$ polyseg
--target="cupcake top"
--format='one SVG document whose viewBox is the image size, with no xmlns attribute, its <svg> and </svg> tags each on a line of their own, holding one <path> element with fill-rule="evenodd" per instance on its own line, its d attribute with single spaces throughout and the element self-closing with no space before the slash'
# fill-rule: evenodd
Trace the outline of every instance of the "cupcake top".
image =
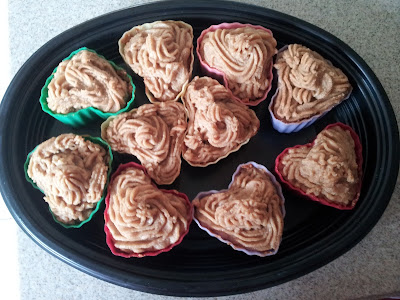
<svg viewBox="0 0 400 300">
<path fill-rule="evenodd" d="M 77 111 L 84 108 L 91 107 L 96 108 L 104 112 L 116 112 L 125 107 L 131 96 L 132 92 L 132 87 L 126 72 L 120 69 L 116 71 L 113 67 L 107 60 L 88 50 L 82 50 L 77 53 L 70 59 L 62 61 L 58 66 L 53 78 L 48 85 L 48 92 L 47 103 L 50 110 L 55 113 L 64 114 Z"/>
<path fill-rule="evenodd" d="M 124 33 L 119 42 L 119 50 L 121 55 L 134 72 L 143 77 L 146 88 L 146 93 L 151 102 L 155 102 L 176 101 L 184 90 L 192 74 L 194 56 L 193 53 L 193 30 L 190 25 L 180 21 L 158 21 L 153 23 L 148 23 L 135 27 Z"/>
<path fill-rule="evenodd" d="M 255 254 L 261 256 L 272 254 L 276 252 L 280 244 L 283 231 L 284 201 L 279 185 L 268 171 L 264 167 L 254 163 L 248 163 L 240 166 L 234 175 L 228 190 L 218 191 L 212 191 L 199 194 L 192 203 L 195 209 L 195 220 L 204 228 L 208 230 L 211 234 L 220 238 L 229 244 L 235 249 L 244 251 L 248 254 Z"/>
<path fill-rule="evenodd" d="M 307 145 L 290 148 L 282 156 L 280 161 L 277 166 L 277 170 L 285 180 L 302 191 L 306 194 L 315 196 L 344 207 L 353 205 L 353 202 L 359 192 L 360 172 L 360 167 L 357 162 L 358 158 L 357 155 L 355 142 L 349 130 L 342 126 L 335 125 L 325 129 L 319 133 L 311 146 Z"/>
<path fill-rule="evenodd" d="M 234 24 L 222 24 L 214 26 L 210 29 L 205 30 L 205 34 L 199 39 L 198 52 L 202 61 L 210 67 L 223 72 L 228 84 L 227 88 L 232 91 L 233 95 L 237 97 L 246 104 L 255 102 L 261 98 L 265 98 L 267 92 L 270 88 L 272 62 L 272 58 L 277 52 L 276 48 L 277 42 L 273 37 L 271 31 L 259 26 L 254 26 L 247 24 L 232 23 Z"/>
<path fill-rule="evenodd" d="M 108 164 L 110 157 L 104 148 L 80 136 L 72 134 L 63 134 L 57 137 L 54 137 L 38 145 L 31 155 L 27 171 L 28 175 L 37 186 L 45 193 L 44 200 L 48 203 L 53 214 L 60 223 L 67 224 L 75 224 L 87 219 L 97 204 L 102 198 L 104 189 L 107 181 Z"/>
<path fill-rule="evenodd" d="M 178 177 L 181 167 L 181 157 L 182 145 L 187 125 L 185 109 L 181 103 L 175 102 L 165 102 L 161 103 L 146 104 L 129 112 L 110 118 L 103 123 L 102 128 L 102 136 L 110 145 L 113 150 L 119 152 L 132 154 L 137 157 L 157 184 L 170 184 Z"/>
<path fill-rule="evenodd" d="M 214 163 L 227 156 L 231 153 L 238 150 L 241 146 L 249 141 L 251 137 L 257 133 L 259 126 L 259 121 L 254 111 L 250 109 L 245 105 L 233 99 L 231 93 L 222 85 L 215 80 L 208 77 L 195 77 L 189 85 L 182 99 L 188 113 L 188 127 L 183 146 L 183 158 L 190 164 L 194 166 L 206 166 Z"/>
<path fill-rule="evenodd" d="M 167 251 L 182 240 L 183 236 L 188 232 L 189 227 L 192 216 L 192 212 L 189 200 L 181 194 L 174 191 L 170 191 L 160 190 L 151 183 L 151 180 L 140 167 L 135 167 L 133 163 L 132 165 L 117 169 L 116 176 L 113 176 L 108 189 L 108 195 L 106 201 L 107 206 L 105 214 L 106 223 L 105 228 L 107 235 L 107 242 L 114 254 L 126 257 L 135 256 L 139 257 L 149 255 L 155 255 L 163 251 Z"/>
<path fill-rule="evenodd" d="M 290 44 L 286 50 L 278 53 L 276 62 L 274 66 L 277 70 L 278 74 L 278 90 L 276 95 L 273 100 L 272 109 L 274 116 L 281 121 L 288 123 L 299 122 L 320 114 L 330 109 L 348 97 L 352 89 L 347 77 L 341 70 L 335 67 L 327 60 L 317 53 L 304 46 L 296 44 Z"/>
</svg>

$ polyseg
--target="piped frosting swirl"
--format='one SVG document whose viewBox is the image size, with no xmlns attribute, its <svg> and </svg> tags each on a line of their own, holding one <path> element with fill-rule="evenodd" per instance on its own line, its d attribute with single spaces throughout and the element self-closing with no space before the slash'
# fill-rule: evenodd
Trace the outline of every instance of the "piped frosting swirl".
<svg viewBox="0 0 400 300">
<path fill-rule="evenodd" d="M 226 78 L 229 90 L 237 97 L 246 104 L 256 101 L 261 98 L 265 98 L 267 92 L 270 88 L 272 58 L 276 53 L 276 41 L 273 37 L 271 31 L 261 27 L 236 23 L 232 24 L 221 24 L 222 27 L 212 26 L 216 28 L 206 30 L 206 32 L 200 40 L 200 44 L 198 50 L 201 60 L 209 66 L 223 72 Z"/>
<path fill-rule="evenodd" d="M 136 156 L 144 166 L 151 177 L 159 184 L 170 184 L 178 177 L 181 167 L 181 153 L 184 136 L 187 126 L 185 109 L 181 103 L 173 102 L 162 102 L 164 103 L 145 104 L 136 109 L 108 119 L 102 126 L 102 136 L 110 145 L 113 150 L 124 153 L 128 153 Z"/>
<path fill-rule="evenodd" d="M 132 69 L 135 73 L 144 78 L 144 82 L 146 87 L 146 93 L 151 102 L 155 102 L 176 101 L 184 90 L 190 79 L 192 73 L 194 56 L 193 53 L 193 30 L 190 25 L 180 21 L 159 21 L 152 23 L 148 23 L 135 27 L 124 33 L 119 42 L 120 53 L 126 62 Z"/>
<path fill-rule="evenodd" d="M 289 123 L 298 122 L 322 113 L 330 109 L 345 99 L 350 93 L 352 88 L 345 74 L 317 53 L 301 45 L 295 44 L 290 44 L 287 49 L 278 54 L 276 62 L 274 66 L 277 70 L 278 76 L 278 90 L 276 95 L 273 100 L 272 109 L 275 117 L 280 120 Z"/>
<path fill-rule="evenodd" d="M 53 78 L 48 85 L 48 94 L 47 103 L 50 110 L 56 113 L 65 114 L 89 107 L 96 108 L 104 112 L 116 112 L 125 107 L 127 102 L 131 98 L 132 88 L 125 71 L 121 70 L 115 70 L 109 62 L 91 51 L 85 50 L 81 50 L 70 59 L 62 61 L 58 66 Z"/>
<path fill-rule="evenodd" d="M 183 146 L 183 158 L 190 164 L 194 166 L 205 166 L 214 163 L 240 148 L 244 144 L 248 142 L 257 132 L 259 127 L 259 121 L 255 113 L 245 105 L 233 99 L 229 91 L 215 80 L 208 77 L 195 77 L 189 85 L 185 94 L 182 99 L 188 113 L 188 127 Z"/>
<path fill-rule="evenodd" d="M 54 137 L 44 142 L 38 146 L 31 156 L 27 171 L 28 175 L 45 194 L 44 199 L 49 205 L 52 212 L 59 221 L 65 224 L 74 224 L 86 220 L 102 197 L 107 179 L 108 165 L 109 157 L 104 148 L 87 140 L 80 136 L 72 134 L 63 134 L 57 137 Z"/>
</svg>

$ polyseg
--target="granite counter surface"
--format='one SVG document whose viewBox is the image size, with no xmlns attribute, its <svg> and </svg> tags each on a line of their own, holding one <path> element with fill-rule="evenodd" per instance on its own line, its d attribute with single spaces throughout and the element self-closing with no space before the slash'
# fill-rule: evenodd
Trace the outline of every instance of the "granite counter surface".
<svg viewBox="0 0 400 300">
<path fill-rule="evenodd" d="M 362 241 L 345 254 L 321 268 L 302 277 L 275 287 L 246 294 L 218 298 L 224 299 L 334 299 L 376 298 L 380 295 L 400 295 L 400 191 L 398 178 L 396 188 L 387 209 L 378 223 Z M 314 1 L 310 0 L 250 1 L 240 1 L 273 9 L 300 18 L 324 29 L 341 39 L 356 51 L 374 71 L 386 90 L 399 121 L 400 115 L 400 86 L 398 82 L 400 75 L 400 1 L 394 0 L 367 1 L 363 0 L 350 1 L 344 0 L 331 1 L 327 0 Z M 12 77 L 21 66 L 39 47 L 58 34 L 80 23 L 105 13 L 150 1 L 127 0 L 91 1 L 66 0 L 50 1 L 33 1 L 13 0 L 8 3 L 9 40 Z M 40 248 L 21 230 L 17 228 L 18 254 L 18 263 L 21 299 L 172 299 L 174 298 L 143 293 L 116 286 L 89 276 L 58 260 Z M 8 223 L 2 222 L 0 226 L 16 226 L 10 219 Z"/>
</svg>

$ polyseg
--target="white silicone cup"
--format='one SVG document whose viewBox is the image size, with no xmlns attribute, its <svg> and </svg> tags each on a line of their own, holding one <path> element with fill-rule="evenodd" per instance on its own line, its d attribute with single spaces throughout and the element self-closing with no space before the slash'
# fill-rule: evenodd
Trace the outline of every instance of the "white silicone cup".
<svg viewBox="0 0 400 300">
<path fill-rule="evenodd" d="M 272 125 L 274 129 L 281 133 L 288 133 L 297 132 L 311 125 L 316 121 L 321 118 L 338 105 L 344 101 L 349 98 L 352 92 L 352 88 L 349 93 L 346 97 L 345 97 L 338 103 L 327 110 L 317 115 L 311 117 L 300 122 L 292 122 L 290 123 L 281 121 L 275 117 L 272 107 L 275 99 L 279 91 L 279 85 L 271 99 L 268 109 L 271 117 Z M 277 52 L 277 58 L 281 52 L 285 51 L 289 47 L 286 45 Z M 333 65 L 329 60 L 325 60 L 330 64 Z M 278 80 L 279 82 L 279 78 L 277 75 Z"/>
<path fill-rule="evenodd" d="M 124 53 L 124 48 L 126 44 L 126 40 L 128 40 L 138 33 L 144 30 L 151 29 L 155 24 L 163 22 L 173 22 L 178 23 L 189 29 L 191 33 L 193 39 L 194 39 L 193 30 L 192 26 L 182 21 L 167 20 L 165 21 L 157 21 L 150 23 L 145 23 L 141 25 L 136 26 L 125 32 L 119 40 L 118 42 L 119 52 L 122 57 L 127 65 L 129 66 L 129 64 L 126 60 Z M 181 90 L 174 99 L 168 101 L 178 101 L 185 92 L 192 76 L 194 62 L 193 45 L 191 49 L 189 71 L 190 75 L 188 79 L 182 86 Z M 151 103 L 155 103 L 164 102 L 158 100 L 150 91 L 146 85 L 145 88 L 145 93 L 147 97 Z"/>
<path fill-rule="evenodd" d="M 232 177 L 231 183 L 229 184 L 228 189 L 220 190 L 219 191 L 215 190 L 201 192 L 193 199 L 200 199 L 211 194 L 227 191 L 231 186 L 236 175 L 239 171 L 241 167 L 245 165 L 250 164 L 257 168 L 265 171 L 269 176 L 271 180 L 277 191 L 278 195 L 282 200 L 282 205 L 281 207 L 283 219 L 286 213 L 284 205 L 285 199 L 283 195 L 281 186 L 272 173 L 264 166 L 254 162 L 250 161 L 250 162 L 245 163 L 238 166 Z M 218 235 L 212 232 L 208 229 L 202 226 L 194 215 L 194 220 L 201 229 L 205 231 L 211 236 L 216 238 L 222 242 L 229 245 L 234 249 L 245 253 L 248 255 L 256 255 L 262 257 L 268 256 L 276 254 L 279 248 L 275 249 L 271 249 L 271 251 L 266 253 L 262 253 L 257 251 L 251 251 L 244 248 L 241 248 L 234 245 L 231 242 L 224 239 Z"/>
<path fill-rule="evenodd" d="M 199 60 L 202 73 L 208 76 L 217 80 L 226 87 L 227 90 L 232 94 L 232 98 L 246 105 L 251 106 L 256 106 L 267 98 L 267 96 L 271 89 L 272 85 L 273 73 L 272 74 L 273 60 L 268 67 L 268 76 L 269 86 L 263 95 L 263 96 L 253 101 L 245 101 L 237 97 L 233 94 L 229 88 L 228 81 L 225 73 L 219 70 L 208 65 L 202 58 L 199 51 L 201 43 L 206 33 L 215 31 L 218 29 L 232 29 L 246 27 L 263 30 L 269 32 L 273 36 L 272 31 L 268 29 L 258 25 L 246 24 L 236 22 L 234 23 L 222 23 L 217 25 L 213 25 L 208 28 L 203 30 L 197 41 L 196 53 Z"/>
</svg>

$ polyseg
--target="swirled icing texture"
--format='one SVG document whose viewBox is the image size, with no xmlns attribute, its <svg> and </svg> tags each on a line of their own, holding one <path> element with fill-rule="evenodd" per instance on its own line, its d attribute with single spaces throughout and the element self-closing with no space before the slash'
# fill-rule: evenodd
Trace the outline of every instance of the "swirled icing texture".
<svg viewBox="0 0 400 300">
<path fill-rule="evenodd" d="M 317 53 L 301 45 L 296 44 L 288 45 L 288 49 L 278 54 L 276 62 L 274 66 L 277 70 L 278 74 L 278 91 L 276 96 L 274 97 L 272 109 L 276 118 L 285 122 L 296 122 L 304 120 L 324 112 L 343 101 L 350 93 L 352 88 L 345 74 Z"/>
<path fill-rule="evenodd" d="M 246 164 L 241 167 L 235 176 L 228 190 L 213 193 L 200 199 L 197 198 L 192 202 L 195 208 L 195 217 L 200 223 L 204 227 L 231 243 L 234 248 L 240 248 L 265 254 L 278 249 L 281 239 L 283 231 L 283 200 L 278 194 L 276 189 L 269 176 L 264 170 L 257 168 L 251 164 Z"/>
<path fill-rule="evenodd" d="M 92 52 L 86 50 L 82 50 L 76 54 L 71 59 L 63 61 L 59 64 L 53 78 L 48 85 L 48 96 L 47 100 L 48 106 L 53 112 L 65 114 L 89 107 L 93 107 L 105 112 L 116 112 L 126 106 L 127 101 L 129 100 L 132 92 L 132 87 L 124 70 L 115 70 L 109 62 Z"/>
<path fill-rule="evenodd" d="M 54 137 L 44 142 L 38 146 L 31 156 L 28 168 L 28 175 L 45 194 L 44 199 L 49 205 L 52 212 L 59 221 L 66 224 L 74 224 L 86 220 L 97 204 L 102 197 L 107 178 L 109 156 L 104 148 L 87 140 L 80 136 L 72 134 L 63 134 L 57 137 Z"/>
<path fill-rule="evenodd" d="M 201 42 L 199 52 L 203 60 L 211 67 L 221 71 L 225 74 L 228 83 L 228 87 L 236 97 L 246 102 L 256 100 L 264 96 L 270 84 L 269 72 L 272 62 L 272 58 L 277 52 L 276 47 L 277 43 L 270 32 L 265 30 L 248 27 L 240 27 L 232 29 L 218 29 L 214 31 L 207 32 L 204 36 Z"/>
<path fill-rule="evenodd" d="M 358 183 L 360 179 L 358 175 L 358 168 L 356 160 L 355 145 L 354 141 L 350 133 L 339 126 L 334 126 L 320 132 L 314 142 L 312 147 L 305 146 L 289 149 L 286 155 L 283 156 L 278 169 L 285 179 L 296 187 L 305 192 L 338 204 L 347 205 L 354 199 L 358 190 Z"/>
<path fill-rule="evenodd" d="M 124 252 L 131 253 L 142 253 L 164 249 L 177 242 L 182 235 L 187 231 L 189 215 L 190 210 L 187 206 L 184 199 L 172 193 L 164 193 L 153 185 L 149 177 L 145 175 L 143 171 L 136 168 L 127 168 L 115 177 L 110 186 L 110 194 L 108 210 L 109 220 L 106 224 L 111 234 L 114 246 Z"/>
<path fill-rule="evenodd" d="M 259 127 L 259 121 L 254 111 L 238 101 L 234 100 L 228 90 L 217 81 L 208 77 L 195 77 L 189 85 L 185 94 L 182 99 L 188 113 L 188 129 L 184 141 L 182 153 L 185 160 L 190 164 L 196 166 L 205 166 L 214 163 L 240 148 L 244 144 L 248 142 L 257 132 Z"/>
<path fill-rule="evenodd" d="M 191 77 L 193 58 L 193 31 L 191 25 L 178 21 L 158 21 L 153 23 L 149 23 L 135 27 L 125 33 L 119 41 L 121 54 L 127 63 L 135 73 L 144 78 L 145 85 L 155 99 L 161 102 L 176 100 L 179 95 Z"/>
<path fill-rule="evenodd" d="M 147 104 L 143 105 L 138 108 L 126 113 L 123 113 L 111 120 L 107 127 L 102 129 L 102 136 L 110 145 L 114 151 L 133 154 L 138 158 L 149 174 L 158 184 L 170 184 L 179 176 L 181 165 L 181 149 L 187 125 L 185 109 L 181 103 L 173 102 L 162 102 L 164 103 Z"/>
</svg>

